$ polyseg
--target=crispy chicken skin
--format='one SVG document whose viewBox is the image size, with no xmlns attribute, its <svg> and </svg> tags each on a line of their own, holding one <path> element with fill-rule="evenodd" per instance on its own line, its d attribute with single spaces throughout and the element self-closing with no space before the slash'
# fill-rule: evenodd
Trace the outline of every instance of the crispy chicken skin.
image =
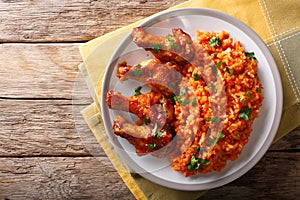
<svg viewBox="0 0 300 200">
<path fill-rule="evenodd" d="M 117 115 L 114 121 L 113 128 L 114 133 L 117 135 L 128 140 L 128 142 L 132 144 L 135 148 L 138 155 L 143 155 L 157 150 L 168 145 L 171 142 L 172 138 L 172 134 L 166 129 L 162 129 L 152 128 L 149 126 L 140 126 L 133 124 L 130 123 L 120 115 Z"/>
<path fill-rule="evenodd" d="M 167 35 L 166 37 L 160 36 L 156 36 L 148 33 L 141 27 L 137 27 L 133 29 L 132 36 L 133 40 L 138 46 L 143 48 L 149 51 L 157 58 L 163 63 L 168 62 L 174 62 L 178 64 L 185 64 L 192 60 L 194 56 L 194 51 L 193 42 L 190 36 L 181 29 L 180 28 L 172 29 L 173 35 Z"/>
<path fill-rule="evenodd" d="M 143 61 L 137 65 L 133 66 L 127 65 L 127 63 L 123 62 L 118 65 L 117 77 L 123 81 L 128 79 L 132 79 L 146 84 L 151 88 L 153 92 L 161 93 L 167 96 L 174 94 L 178 94 L 179 89 L 178 86 L 182 78 L 182 76 L 178 70 L 180 69 L 179 66 L 170 62 L 163 64 L 157 59 L 148 59 L 150 60 Z"/>
<path fill-rule="evenodd" d="M 123 96 L 120 92 L 116 92 L 111 90 L 106 94 L 106 101 L 108 106 L 113 109 L 127 111 L 136 115 L 145 122 L 154 124 L 157 123 L 158 127 L 161 128 L 168 124 L 172 122 L 174 118 L 174 108 L 170 99 L 166 98 L 161 94 L 151 92 L 134 96 L 127 97 Z"/>
</svg>

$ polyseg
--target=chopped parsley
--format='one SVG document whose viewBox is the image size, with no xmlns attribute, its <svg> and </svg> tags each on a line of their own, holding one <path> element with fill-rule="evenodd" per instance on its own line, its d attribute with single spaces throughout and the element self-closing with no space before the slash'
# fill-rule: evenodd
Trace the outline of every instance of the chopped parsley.
<svg viewBox="0 0 300 200">
<path fill-rule="evenodd" d="M 259 87 L 256 87 L 256 92 L 258 93 L 260 91 Z"/>
<path fill-rule="evenodd" d="M 133 75 L 131 76 L 142 76 L 143 75 L 143 71 L 139 69 L 134 69 L 131 74 Z"/>
<path fill-rule="evenodd" d="M 254 56 L 254 52 L 245 52 L 245 55 L 251 59 L 256 60 L 258 59 Z"/>
<path fill-rule="evenodd" d="M 250 118 L 252 109 L 251 108 L 243 107 L 242 108 L 239 113 L 238 118 L 241 118 L 245 120 L 246 121 L 248 121 Z"/>
<path fill-rule="evenodd" d="M 175 90 L 175 86 L 172 82 L 168 82 L 167 85 L 171 90 Z"/>
<path fill-rule="evenodd" d="M 213 74 L 216 74 L 217 72 L 217 67 L 214 65 L 209 66 L 211 67 Z"/>
<path fill-rule="evenodd" d="M 184 99 L 182 100 L 178 98 L 179 97 L 175 95 L 173 98 L 175 101 L 176 102 L 181 103 L 179 104 L 186 105 L 190 103 L 191 102 L 187 99 Z"/>
<path fill-rule="evenodd" d="M 209 160 L 201 158 L 196 158 L 194 154 L 193 154 L 191 158 L 190 162 L 189 162 L 186 164 L 189 171 L 195 170 L 199 170 L 201 165 L 202 166 L 204 167 L 210 164 Z"/>
<path fill-rule="evenodd" d="M 176 96 L 173 97 L 175 101 L 176 102 L 180 103 L 180 98 L 179 100 L 178 96 L 174 95 Z"/>
<path fill-rule="evenodd" d="M 224 138 L 225 136 L 222 132 L 218 132 L 218 134 L 215 138 L 214 136 L 214 139 L 209 141 L 209 142 L 211 146 L 215 146 L 220 138 Z"/>
<path fill-rule="evenodd" d="M 193 73 L 192 75 L 194 80 L 196 80 L 194 81 L 200 80 L 200 76 L 196 73 Z"/>
<path fill-rule="evenodd" d="M 212 37 L 209 41 L 210 42 L 208 42 L 211 48 L 217 46 L 217 47 L 221 46 L 221 42 L 218 36 L 216 35 Z"/>
<path fill-rule="evenodd" d="M 143 94 L 141 92 L 142 86 L 138 86 L 135 90 L 135 92 L 134 96 L 137 96 Z"/>
<path fill-rule="evenodd" d="M 187 92 L 186 88 L 182 88 L 180 91 L 180 95 L 186 94 Z"/>
<path fill-rule="evenodd" d="M 233 69 L 230 73 L 230 77 L 232 77 L 235 73 L 235 71 Z"/>
<path fill-rule="evenodd" d="M 190 103 L 191 102 L 187 99 L 185 99 L 180 102 L 182 105 L 186 105 Z"/>
<path fill-rule="evenodd" d="M 159 138 L 158 139 L 162 137 L 163 136 L 163 132 L 159 132 L 161 131 L 157 132 L 156 133 L 155 137 Z"/>
<path fill-rule="evenodd" d="M 213 93 L 217 92 L 217 89 L 213 83 L 211 83 L 210 86 L 210 88 Z"/>
<path fill-rule="evenodd" d="M 222 61 L 221 60 L 217 63 L 216 67 L 220 70 L 222 65 Z"/>
<path fill-rule="evenodd" d="M 197 99 L 195 98 L 193 98 L 192 102 L 192 106 L 196 106 L 197 104 Z"/>
<path fill-rule="evenodd" d="M 141 67 L 141 64 L 139 63 L 137 64 L 135 64 L 134 67 Z"/>
<path fill-rule="evenodd" d="M 169 50 L 173 47 L 176 49 L 180 49 L 180 45 L 179 47 L 175 42 L 176 41 L 168 36 L 166 36 L 166 38 L 168 41 L 168 42 L 167 50 Z"/>
<path fill-rule="evenodd" d="M 206 121 L 207 122 L 216 123 L 220 123 L 221 121 L 218 116 L 213 116 L 209 117 Z"/>
<path fill-rule="evenodd" d="M 230 74 L 230 71 L 228 66 L 226 66 L 224 70 L 226 72 Z"/>
<path fill-rule="evenodd" d="M 154 46 L 153 50 L 155 54 L 158 54 L 159 52 L 162 48 L 162 44 L 160 43 L 156 43 Z"/>
<path fill-rule="evenodd" d="M 141 120 L 146 124 L 150 122 L 149 118 L 146 117 Z"/>
<path fill-rule="evenodd" d="M 150 149 L 154 149 L 156 146 L 156 144 L 147 144 L 147 147 Z"/>
<path fill-rule="evenodd" d="M 251 95 L 252 91 L 250 90 L 249 89 L 246 93 L 246 97 L 250 100 L 251 100 Z"/>
<path fill-rule="evenodd" d="M 158 127 L 156 123 L 154 127 L 152 130 L 152 134 L 154 137 L 161 138 L 163 136 L 163 132 L 157 131 Z"/>
<path fill-rule="evenodd" d="M 150 69 L 148 69 L 147 72 L 148 76 L 150 76 L 151 78 L 152 74 L 152 73 Z"/>
<path fill-rule="evenodd" d="M 245 103 L 245 99 L 243 98 L 241 98 L 240 101 L 242 104 Z"/>
</svg>

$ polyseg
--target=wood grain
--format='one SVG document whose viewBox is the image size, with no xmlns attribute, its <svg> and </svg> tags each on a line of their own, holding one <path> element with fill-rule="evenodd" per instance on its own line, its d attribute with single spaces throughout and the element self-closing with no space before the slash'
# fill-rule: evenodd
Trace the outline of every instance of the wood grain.
<svg viewBox="0 0 300 200">
<path fill-rule="evenodd" d="M 106 157 L 74 157 L 34 158 L 0 158 L 0 199 L 14 199 L 134 199 Z M 296 199 L 299 195 L 299 168 L 300 153 L 293 153 L 293 159 L 289 153 L 274 153 L 269 153 L 251 170 L 242 177 L 223 187 L 211 190 L 200 199 L 246 199 Z M 285 166 L 283 170 L 280 166 Z"/>
<path fill-rule="evenodd" d="M 0 42 L 51 42 L 86 41 L 104 34 L 148 16 L 168 8 L 184 1 L 184 0 L 165 1 L 149 0 L 112 0 L 108 1 L 104 0 L 72 0 L 74 1 L 62 0 L 39 1 L 37 0 L 30 1 L 22 0 L 2 0 L 0 3 L 0 23 L 5 25 L 0 27 Z"/>
<path fill-rule="evenodd" d="M 105 155 L 95 139 L 87 126 L 82 119 L 75 119 L 75 117 L 80 118 L 79 113 L 74 113 L 76 109 L 80 110 L 82 107 L 73 108 L 72 102 L 64 100 L 45 100 L 41 101 L 19 100 L 0 100 L 0 113 L 5 113 L 5 115 L 0 115 L 0 125 L 1 129 L 0 140 L 0 156 L 8 157 L 9 156 L 53 156 L 85 156 L 90 155 L 90 150 L 95 155 Z"/>
<path fill-rule="evenodd" d="M 76 79 L 78 70 L 78 64 L 82 62 L 78 48 L 78 44 L 0 44 L 0 93 L 0 97 L 27 98 L 57 98 L 72 99 L 73 84 Z"/>
<path fill-rule="evenodd" d="M 108 159 L 104 157 L 97 158 L 91 157 L 67 157 L 57 157 L 53 158 L 0 158 L 0 199 L 15 199 L 19 200 L 24 199 L 134 199 L 130 192 L 110 163 Z"/>
<path fill-rule="evenodd" d="M 299 172 L 300 168 L 299 162 L 300 160 L 300 153 L 286 153 L 270 152 L 263 157 L 263 159 L 256 166 L 242 177 L 231 183 L 223 187 L 222 187 L 208 191 L 203 197 L 203 199 L 241 199 L 245 200 L 262 199 L 298 199 L 300 192 L 300 184 L 299 180 L 300 176 Z"/>
</svg>

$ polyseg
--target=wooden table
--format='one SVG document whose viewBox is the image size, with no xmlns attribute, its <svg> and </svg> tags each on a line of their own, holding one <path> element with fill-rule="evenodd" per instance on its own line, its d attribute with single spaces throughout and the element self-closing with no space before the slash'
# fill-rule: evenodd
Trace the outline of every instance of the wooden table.
<svg viewBox="0 0 300 200">
<path fill-rule="evenodd" d="M 185 0 L 164 1 L 158 0 L 114 0 L 110 1 L 80 0 L 52 0 L 48 1 L 28 0 L 0 0 L 0 58 L 1 62 L 0 81 L 0 199 L 135 199 L 114 169 L 94 138 L 81 138 L 83 123 L 79 132 L 74 117 L 74 110 L 91 103 L 89 99 L 75 105 L 72 101 L 74 84 L 77 80 L 78 65 L 82 60 L 78 50 L 78 45 L 130 23 L 182 2 Z M 233 182 L 225 186 L 211 190 L 202 197 L 204 199 L 296 199 L 300 195 L 299 190 L 300 126 L 288 135 L 272 146 L 259 163 L 245 175 Z"/>
</svg>

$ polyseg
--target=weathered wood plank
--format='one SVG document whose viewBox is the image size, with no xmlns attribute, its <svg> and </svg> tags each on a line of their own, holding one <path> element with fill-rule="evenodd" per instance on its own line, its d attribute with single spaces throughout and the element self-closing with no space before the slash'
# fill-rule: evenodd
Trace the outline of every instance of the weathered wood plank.
<svg viewBox="0 0 300 200">
<path fill-rule="evenodd" d="M 83 158 L 73 157 L 58 157 L 50 158 L 0 158 L 0 198 L 15 199 L 134 199 L 117 174 L 106 157 L 87 157 Z M 206 193 L 203 199 L 266 199 L 296 199 L 299 194 L 299 167 L 300 153 L 294 153 L 291 159 L 291 153 L 282 153 L 269 152 L 255 167 L 242 177 L 227 185 L 210 191 Z"/>
<path fill-rule="evenodd" d="M 282 150 L 285 151 L 289 151 L 287 150 L 293 151 L 297 150 L 300 151 L 300 126 L 297 127 L 297 128 L 292 131 L 275 143 L 276 144 L 271 145 L 269 150 L 278 151 Z"/>
<path fill-rule="evenodd" d="M 17 0 L 2 0 L 0 3 L 0 42 L 43 42 L 76 41 L 85 41 L 89 40 L 136 21 L 168 8 L 184 1 L 184 0 L 165 1 L 157 0 L 112 0 L 108 1 L 104 0 L 97 1 L 93 0 L 75 0 L 71 1 L 65 0 L 37 1 L 39 0 L 30 1 L 26 0 L 21 1 Z"/>
<path fill-rule="evenodd" d="M 67 157 L 69 158 L 57 157 L 53 158 L 0 158 L 0 199 L 20 200 L 23 199 L 134 199 L 134 198 L 128 189 L 110 163 L 107 158 L 103 157 L 96 158 L 92 157 L 79 158 L 77 157 Z"/>
<path fill-rule="evenodd" d="M 268 152 L 263 158 L 255 167 L 243 176 L 235 181 L 223 187 L 211 190 L 204 195 L 202 199 L 241 199 L 245 200 L 262 199 L 299 199 L 300 191 L 300 181 L 299 183 L 300 176 L 299 172 L 300 168 L 300 153 L 288 153 Z"/>
<path fill-rule="evenodd" d="M 0 44 L 0 93 L 0 97 L 29 98 L 63 98 L 72 99 L 73 84 L 76 79 L 78 68 L 78 63 L 82 62 L 77 44 Z"/>
<path fill-rule="evenodd" d="M 0 113 L 6 113 L 0 115 L 0 125 L 1 129 L 0 140 L 0 156 L 56 156 L 60 155 L 71 156 L 83 156 L 90 155 L 89 150 L 92 154 L 104 156 L 103 152 L 84 121 L 80 119 L 79 110 L 86 105 L 76 105 L 74 109 L 72 103 L 73 102 L 64 100 L 27 101 L 23 100 L 0 100 Z M 75 110 L 78 114 L 73 114 Z M 77 117 L 76 122 L 74 119 Z"/>
</svg>

